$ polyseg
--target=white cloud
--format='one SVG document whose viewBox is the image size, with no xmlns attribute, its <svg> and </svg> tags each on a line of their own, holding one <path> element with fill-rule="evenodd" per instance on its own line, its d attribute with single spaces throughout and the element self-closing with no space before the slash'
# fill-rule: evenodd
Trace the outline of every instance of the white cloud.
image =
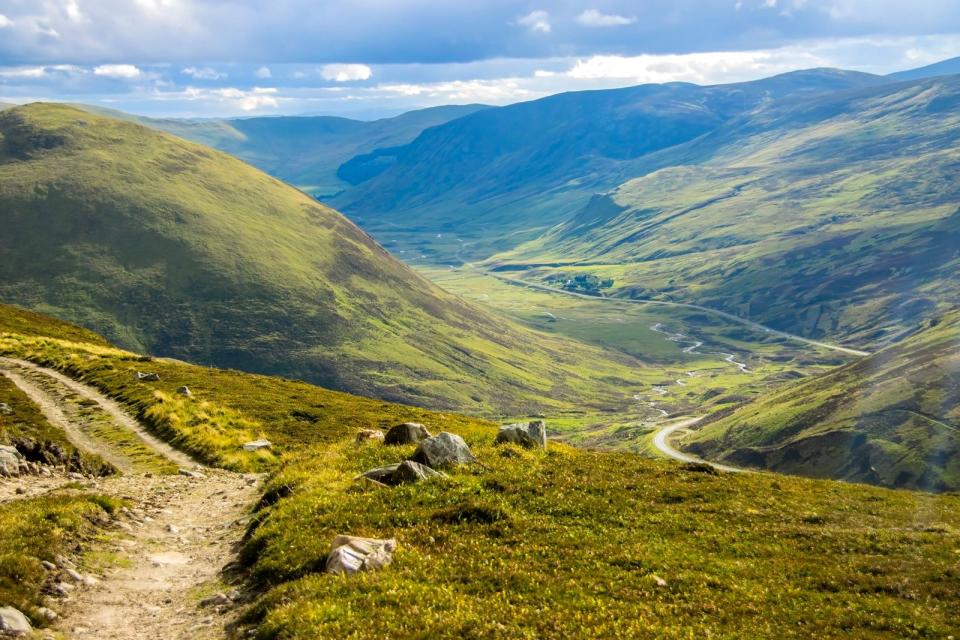
<svg viewBox="0 0 960 640">
<path fill-rule="evenodd" d="M 88 20 L 81 10 L 79 5 L 78 0 L 67 0 L 64 6 L 64 10 L 69 20 L 75 23 L 86 23 Z"/>
<path fill-rule="evenodd" d="M 269 67 L 265 66 L 261 66 L 256 70 L 255 74 L 257 78 L 264 79 L 268 79 L 272 77 L 272 73 Z"/>
<path fill-rule="evenodd" d="M 39 66 L 37 67 L 26 67 L 0 70 L 0 77 L 9 78 L 40 78 L 45 76 L 47 72 L 47 67 Z"/>
<path fill-rule="evenodd" d="M 534 71 L 534 78 L 548 78 L 556 76 L 557 72 L 546 70 L 539 69 Z"/>
<path fill-rule="evenodd" d="M 636 22 L 636 17 L 630 17 L 614 14 L 604 14 L 594 9 L 590 9 L 584 11 L 576 17 L 577 22 L 584 26 L 591 27 L 609 27 L 630 25 Z"/>
<path fill-rule="evenodd" d="M 120 79 L 132 79 L 141 76 L 141 70 L 136 66 L 128 64 L 106 64 L 97 66 L 93 69 L 93 73 L 98 76 Z"/>
<path fill-rule="evenodd" d="M 88 73 L 85 69 L 74 65 L 46 65 L 44 66 L 16 67 L 10 68 L 0 68 L 0 77 L 6 78 L 35 79 L 50 77 L 56 75 L 76 76 Z"/>
<path fill-rule="evenodd" d="M 362 64 L 328 64 L 323 67 L 321 71 L 321 76 L 327 81 L 345 82 L 367 80 L 372 76 L 372 70 L 369 66 Z"/>
<path fill-rule="evenodd" d="M 4 14 L 0 14 L 0 28 L 12 27 L 13 21 Z"/>
<path fill-rule="evenodd" d="M 546 11 L 540 10 L 536 10 L 517 19 L 517 24 L 526 27 L 534 32 L 549 33 L 551 30 L 550 16 Z"/>
<path fill-rule="evenodd" d="M 265 107 L 275 108 L 279 106 L 279 102 L 276 96 L 277 92 L 277 88 L 266 88 L 256 87 L 251 90 L 247 91 L 234 88 L 230 88 L 213 90 L 211 94 L 222 98 L 233 103 L 242 110 L 247 112 L 256 110 Z"/>
<path fill-rule="evenodd" d="M 200 68 L 191 66 L 183 69 L 182 73 L 195 79 L 208 80 L 215 80 L 228 77 L 226 73 L 222 73 L 210 67 L 204 67 Z"/>
</svg>

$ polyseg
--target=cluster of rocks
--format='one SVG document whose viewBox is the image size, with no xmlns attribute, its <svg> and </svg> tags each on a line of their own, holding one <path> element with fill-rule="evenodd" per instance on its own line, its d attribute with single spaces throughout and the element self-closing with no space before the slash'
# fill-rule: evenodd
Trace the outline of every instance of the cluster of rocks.
<svg viewBox="0 0 960 640">
<path fill-rule="evenodd" d="M 51 476 L 53 472 L 51 467 L 40 462 L 28 460 L 16 447 L 8 445 L 0 445 L 0 477 L 7 478 L 15 478 L 28 475 L 43 476 Z M 62 465 L 62 469 L 73 477 L 80 479 L 88 477 L 77 472 L 71 471 L 73 464 Z"/>
<path fill-rule="evenodd" d="M 57 557 L 54 562 L 43 560 L 42 565 L 49 575 L 48 583 L 45 590 L 48 594 L 63 600 L 69 599 L 72 593 L 79 587 L 92 587 L 100 582 L 94 576 L 81 574 L 72 561 L 64 557 Z M 32 633 L 33 629 L 30 619 L 23 613 L 17 609 L 9 606 L 0 607 L 0 637 L 25 637 Z M 55 621 L 58 616 L 53 610 L 46 607 L 41 607 L 36 610 L 36 615 L 42 618 L 43 622 L 49 623 Z"/>
<path fill-rule="evenodd" d="M 478 462 L 462 437 L 448 432 L 442 432 L 433 437 L 423 424 L 409 422 L 392 427 L 385 435 L 382 431 L 369 429 L 361 430 L 356 437 L 357 443 L 382 442 L 387 445 L 418 445 L 411 458 L 401 462 L 368 470 L 358 477 L 380 485 L 393 486 L 448 477 L 441 469 Z M 396 539 L 377 539 L 340 535 L 334 539 L 325 566 L 327 573 L 351 575 L 358 572 L 383 568 L 391 562 L 396 546 Z M 513 444 L 528 448 L 546 448 L 546 430 L 543 420 L 501 426 L 495 439 L 495 444 Z"/>
</svg>

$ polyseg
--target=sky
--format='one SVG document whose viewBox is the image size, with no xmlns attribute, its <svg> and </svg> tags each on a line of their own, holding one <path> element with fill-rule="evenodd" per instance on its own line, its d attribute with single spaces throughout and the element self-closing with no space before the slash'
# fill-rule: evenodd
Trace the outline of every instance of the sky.
<svg viewBox="0 0 960 640">
<path fill-rule="evenodd" d="M 297 114 L 327 114 L 369 119 L 440 104 L 505 104 L 565 91 L 676 81 L 711 84 L 749 80 L 803 68 L 836 67 L 883 74 L 960 56 L 960 11 L 957 0 L 569 0 L 532 2 L 524 0 L 235 0 L 0 0 L 0 103 L 45 100 L 80 102 L 152 116 L 204 117 Z"/>
</svg>

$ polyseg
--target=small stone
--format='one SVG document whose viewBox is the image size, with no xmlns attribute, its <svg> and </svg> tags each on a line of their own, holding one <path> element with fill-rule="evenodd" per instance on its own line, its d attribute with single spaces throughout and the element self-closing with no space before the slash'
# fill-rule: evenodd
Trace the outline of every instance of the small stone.
<svg viewBox="0 0 960 640">
<path fill-rule="evenodd" d="M 351 575 L 360 571 L 366 571 L 380 569 L 390 564 L 396 545 L 396 539 L 374 539 L 340 535 L 335 538 L 332 544 L 331 552 L 328 556 L 325 569 L 326 573 Z"/>
<path fill-rule="evenodd" d="M 149 382 L 153 382 L 160 381 L 160 377 L 159 374 L 153 372 L 149 373 L 143 373 L 139 371 L 135 373 L 135 379 L 139 381 Z"/>
<path fill-rule="evenodd" d="M 82 582 L 84 577 L 77 570 L 70 568 L 66 568 L 65 572 L 73 581 L 78 582 Z"/>
<path fill-rule="evenodd" d="M 69 583 L 63 582 L 58 582 L 51 588 L 54 594 L 60 597 L 68 597 L 75 587 Z"/>
<path fill-rule="evenodd" d="M 217 606 L 227 605 L 231 604 L 230 598 L 226 594 L 218 593 L 214 595 L 201 600 L 200 604 L 202 607 Z"/>
<path fill-rule="evenodd" d="M 667 587 L 668 585 L 666 580 L 659 576 L 655 574 L 651 576 L 655 584 L 659 587 Z"/>
<path fill-rule="evenodd" d="M 16 637 L 25 636 L 32 632 L 32 627 L 26 616 L 18 610 L 12 607 L 0 607 L 0 631 L 4 635 Z"/>
<path fill-rule="evenodd" d="M 54 611 L 46 607 L 41 607 L 37 609 L 37 613 L 47 622 L 53 622 L 58 618 L 58 614 Z"/>
<path fill-rule="evenodd" d="M 187 397 L 191 397 L 193 395 L 191 390 L 186 386 L 182 386 L 177 389 L 177 393 L 180 395 Z"/>
<path fill-rule="evenodd" d="M 26 489 L 22 486 L 18 486 L 15 490 L 16 495 L 23 495 L 26 493 Z"/>
<path fill-rule="evenodd" d="M 417 423 L 407 422 L 395 426 L 389 429 L 385 436 L 384 442 L 388 445 L 393 445 L 416 444 L 432 436 L 423 424 Z"/>
<path fill-rule="evenodd" d="M 49 571 L 53 571 L 57 570 L 57 566 L 53 563 L 49 561 L 44 560 L 40 562 L 44 568 Z"/>
<path fill-rule="evenodd" d="M 179 471 L 179 475 L 187 477 L 197 479 L 202 479 L 207 478 L 205 474 L 187 469 L 181 468 Z"/>
<path fill-rule="evenodd" d="M 373 429 L 362 429 L 357 433 L 356 442 L 360 444 L 371 441 L 385 441 L 385 435 L 382 431 Z"/>
<path fill-rule="evenodd" d="M 264 449 L 269 449 L 272 447 L 272 443 L 268 440 L 264 439 L 261 439 L 249 442 L 242 445 L 243 451 L 253 452 L 258 451 Z"/>
<path fill-rule="evenodd" d="M 5 403 L 0 403 L 0 415 L 12 415 L 14 412 L 12 408 L 9 404 Z"/>
<path fill-rule="evenodd" d="M 167 527 L 167 531 L 171 534 L 175 535 L 179 533 L 179 528 L 172 524 L 168 524 Z"/>
</svg>

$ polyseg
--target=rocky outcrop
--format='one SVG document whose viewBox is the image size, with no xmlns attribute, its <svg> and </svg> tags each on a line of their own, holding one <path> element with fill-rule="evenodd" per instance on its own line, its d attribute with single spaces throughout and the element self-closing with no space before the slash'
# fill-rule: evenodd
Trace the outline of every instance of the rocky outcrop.
<svg viewBox="0 0 960 640">
<path fill-rule="evenodd" d="M 327 573 L 352 575 L 360 571 L 368 571 L 380 569 L 390 564 L 397 544 L 395 539 L 374 539 L 340 535 L 334 539 L 330 553 L 327 558 L 325 570 Z"/>
<path fill-rule="evenodd" d="M 544 421 L 540 420 L 536 420 L 525 423 L 517 423 L 501 426 L 496 437 L 495 442 L 497 444 L 509 443 L 518 445 L 528 448 L 546 448 L 546 430 Z"/>
<path fill-rule="evenodd" d="M 389 486 L 394 486 L 447 477 L 442 473 L 422 464 L 408 460 L 400 463 L 372 469 L 363 473 L 361 476 Z"/>
<path fill-rule="evenodd" d="M 435 436 L 425 439 L 420 443 L 411 460 L 435 469 L 462 464 L 474 463 L 476 460 L 463 438 L 457 435 L 447 432 L 443 432 Z"/>
<path fill-rule="evenodd" d="M 418 423 L 408 422 L 393 427 L 388 431 L 385 437 L 385 444 L 393 445 L 416 444 L 432 436 L 423 424 Z"/>
</svg>

